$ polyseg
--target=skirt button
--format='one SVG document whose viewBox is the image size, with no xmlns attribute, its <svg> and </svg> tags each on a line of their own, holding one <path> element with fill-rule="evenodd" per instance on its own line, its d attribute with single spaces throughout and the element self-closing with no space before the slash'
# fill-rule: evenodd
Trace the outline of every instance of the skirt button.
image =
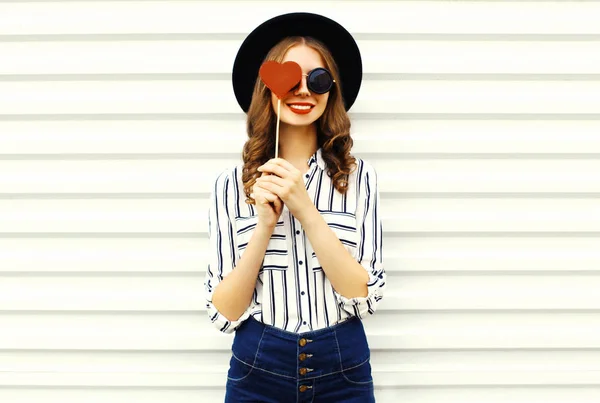
<svg viewBox="0 0 600 403">
<path fill-rule="evenodd" d="M 304 338 L 303 338 L 299 340 L 299 344 L 302 348 L 303 347 L 307 344 L 307 340 Z"/>
</svg>

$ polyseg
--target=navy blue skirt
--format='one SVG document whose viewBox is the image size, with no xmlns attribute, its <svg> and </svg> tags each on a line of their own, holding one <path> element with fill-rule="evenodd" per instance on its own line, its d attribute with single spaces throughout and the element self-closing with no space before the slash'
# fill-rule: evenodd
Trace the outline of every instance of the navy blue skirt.
<svg viewBox="0 0 600 403">
<path fill-rule="evenodd" d="M 342 323 L 323 329 L 302 333 L 288 332 L 275 327 L 262 324 L 251 316 L 236 331 L 227 379 L 225 403 L 258 402 L 280 403 L 323 402 L 331 403 L 340 402 L 370 403 L 375 402 L 373 381 L 370 362 L 370 351 L 361 319 L 353 317 Z"/>
</svg>

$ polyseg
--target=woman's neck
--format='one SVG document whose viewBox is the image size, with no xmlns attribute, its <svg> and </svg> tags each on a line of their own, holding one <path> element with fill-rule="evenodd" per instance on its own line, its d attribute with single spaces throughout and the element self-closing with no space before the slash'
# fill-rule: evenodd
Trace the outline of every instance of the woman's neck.
<svg viewBox="0 0 600 403">
<path fill-rule="evenodd" d="M 314 153 L 317 149 L 317 132 L 315 124 L 307 126 L 293 126 L 285 124 L 281 124 L 280 129 L 279 152 L 279 157 L 285 159 L 293 165 L 303 173 L 308 169 L 307 161 Z"/>
</svg>

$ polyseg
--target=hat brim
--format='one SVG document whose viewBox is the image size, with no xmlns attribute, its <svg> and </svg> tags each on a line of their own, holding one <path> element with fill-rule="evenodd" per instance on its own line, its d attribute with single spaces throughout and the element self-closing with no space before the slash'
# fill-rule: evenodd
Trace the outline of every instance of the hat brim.
<svg viewBox="0 0 600 403">
<path fill-rule="evenodd" d="M 359 48 L 351 34 L 337 22 L 321 15 L 303 12 L 279 15 L 264 22 L 252 31 L 246 38 L 240 47 L 234 62 L 232 74 L 232 82 L 235 95 L 240 107 L 247 113 L 251 102 L 253 91 L 260 67 L 271 48 L 284 38 L 290 36 L 310 36 L 324 43 L 331 53 L 338 66 L 342 88 L 342 96 L 346 112 L 350 109 L 357 97 L 362 81 L 362 62 Z"/>
</svg>

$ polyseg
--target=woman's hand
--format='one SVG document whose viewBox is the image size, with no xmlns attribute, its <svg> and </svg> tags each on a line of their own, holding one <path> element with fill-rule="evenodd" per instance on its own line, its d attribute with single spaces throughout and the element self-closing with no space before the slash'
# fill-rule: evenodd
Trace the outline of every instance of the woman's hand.
<svg viewBox="0 0 600 403">
<path fill-rule="evenodd" d="M 262 188 L 279 197 L 288 208 L 289 210 L 298 220 L 302 221 L 302 214 L 307 212 L 309 208 L 314 208 L 314 205 L 308 194 L 302 177 L 302 173 L 286 160 L 279 158 L 274 158 L 258 168 L 260 172 L 269 174 L 271 175 L 264 175 L 257 179 L 257 184 Z"/>
<path fill-rule="evenodd" d="M 253 191 L 252 195 L 255 201 L 255 206 L 258 216 L 258 225 L 263 225 L 269 228 L 273 228 L 275 227 L 283 209 L 283 202 L 279 197 L 263 187 L 258 181 L 253 186 Z"/>
</svg>

